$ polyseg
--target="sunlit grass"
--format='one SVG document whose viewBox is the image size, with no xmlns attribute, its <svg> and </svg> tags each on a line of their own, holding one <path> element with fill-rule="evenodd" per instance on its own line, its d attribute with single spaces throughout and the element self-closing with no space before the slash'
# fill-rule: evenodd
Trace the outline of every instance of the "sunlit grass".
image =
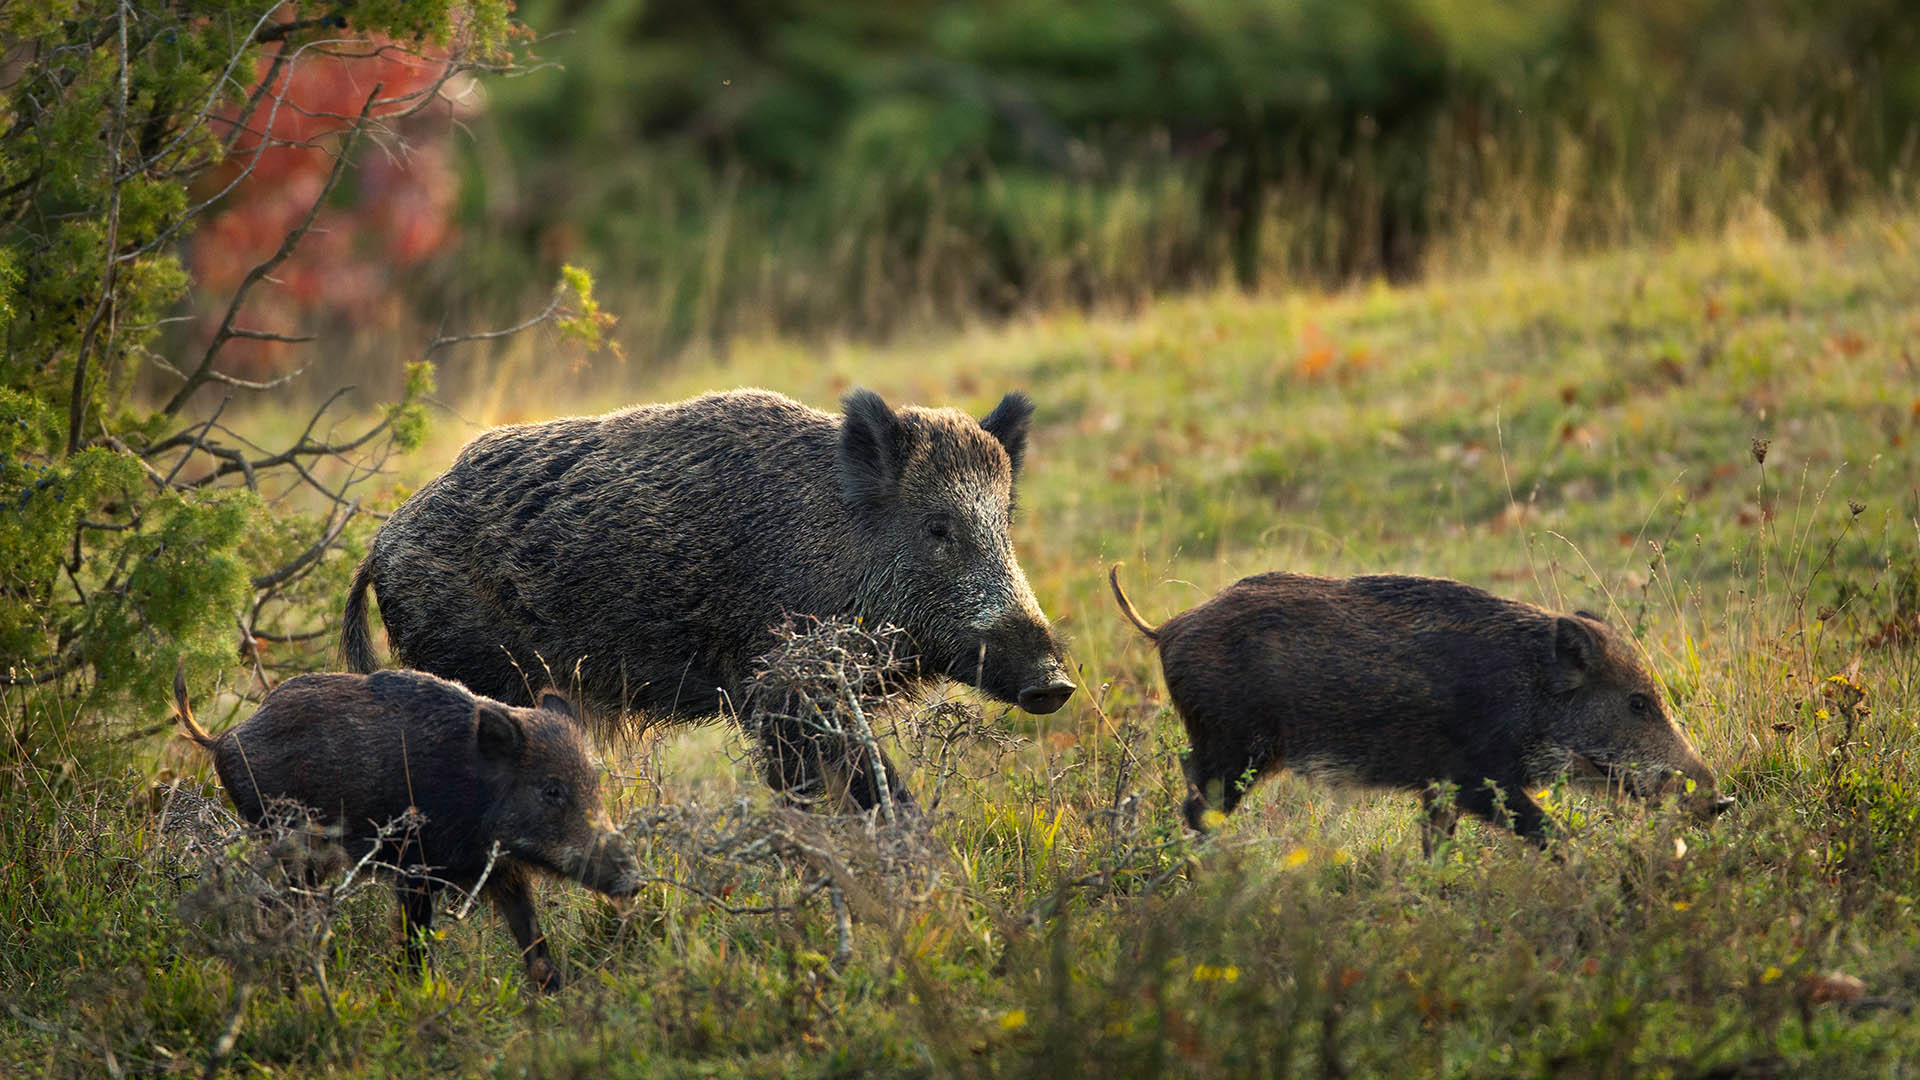
<svg viewBox="0 0 1920 1080">
<path fill-rule="evenodd" d="M 256 994 L 228 1065 L 236 1076 L 309 1071 L 545 1075 L 1118 1074 L 1689 1075 L 1710 1067 L 1838 1075 L 1893 1069 L 1920 1035 L 1910 1011 L 1920 987 L 1920 794 L 1913 766 L 1920 712 L 1920 453 L 1920 220 L 1890 216 L 1797 244 L 1756 223 L 1707 241 L 1568 262 L 1526 261 L 1406 289 L 1166 300 L 1132 315 L 1058 315 L 880 347 L 741 343 L 721 361 L 571 371 L 522 341 L 485 392 L 448 404 L 426 449 L 399 465 L 403 488 L 434 474 L 483 426 L 758 384 L 828 409 L 855 383 L 897 400 L 985 410 L 1015 387 L 1039 402 L 1016 540 L 1037 595 L 1069 636 L 1085 691 L 1054 716 L 1003 718 L 1026 741 L 987 775 L 950 782 L 936 817 L 949 884 L 927 904 L 863 919 L 851 968 L 831 975 L 832 925 L 823 901 L 785 916 L 729 916 L 686 892 L 661 887 L 624 914 L 574 889 L 549 888 L 550 924 L 576 984 L 554 1000 L 530 1004 L 499 926 L 449 925 L 430 982 L 395 975 L 390 908 L 355 909 L 337 935 L 332 1016 L 300 979 Z M 1593 608 L 1632 634 L 1740 810 L 1710 830 L 1635 806 L 1569 797 L 1570 841 L 1556 859 L 1471 824 L 1433 861 L 1421 859 L 1412 798 L 1278 778 L 1263 785 L 1212 841 L 1188 843 L 1178 825 L 1180 735 L 1150 649 L 1113 610 L 1103 571 L 1115 559 L 1149 620 L 1191 606 L 1242 575 L 1269 569 L 1442 574 L 1549 606 Z M 140 868 L 154 844 L 143 773 L 109 781 L 13 774 L 2 895 L 19 912 L 3 968 L 16 1008 L 0 1016 L 0 1067 L 68 1072 L 196 1069 L 223 1022 L 231 981 L 174 918 L 172 887 Z M 618 807 L 765 798 L 727 728 L 665 730 L 608 749 Z M 1836 773 L 1836 672 L 1858 683 L 1871 707 Z M 1869 1004 L 1821 1003 L 1810 980 L 1836 968 L 1865 980 Z M 790 898 L 795 879 L 743 870 L 740 897 Z M 1115 794 L 1137 794 L 1137 824 L 1116 825 Z M 200 770 L 181 746 L 146 760 Z"/>
</svg>

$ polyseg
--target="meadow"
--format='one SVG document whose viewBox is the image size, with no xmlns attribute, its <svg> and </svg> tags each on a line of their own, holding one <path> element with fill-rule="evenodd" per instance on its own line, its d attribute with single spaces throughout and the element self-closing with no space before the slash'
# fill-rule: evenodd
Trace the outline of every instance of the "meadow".
<svg viewBox="0 0 1920 1080">
<path fill-rule="evenodd" d="M 530 994 L 504 932 L 484 910 L 444 927 L 428 977 L 396 972 L 397 932 L 385 890 L 356 890 L 317 931 L 262 937 L 242 915 L 248 842 L 196 863 L 159 815 L 196 794 L 220 799 L 206 765 L 166 733 L 163 701 L 128 726 L 126 764 L 106 776 L 45 753 L 8 755 L 0 771 L 1 1071 L 11 1075 L 1059 1076 L 1902 1076 L 1920 1072 L 1920 729 L 1920 217 L 1873 213 L 1800 240 L 1756 208 L 1710 238 L 1573 259 L 1506 260 L 1413 285 L 1267 295 L 1215 293 L 861 345 L 746 341 L 719 356 L 565 371 L 528 340 L 441 410 L 426 446 L 397 462 L 390 500 L 436 472 L 483 426 L 758 384 L 828 409 L 847 387 L 982 413 L 1011 388 L 1039 403 L 1015 529 L 1022 565 L 1079 664 L 1082 690 L 1056 715 L 1033 718 L 947 687 L 892 714 L 914 790 L 937 795 L 930 842 L 902 856 L 855 822 L 819 824 L 847 867 L 852 954 L 838 966 L 835 918 L 802 859 L 750 859 L 728 841 L 783 823 L 727 727 L 658 730 L 605 748 L 617 819 L 630 821 L 654 885 L 623 907 L 550 883 L 545 920 L 573 984 L 550 999 Z M 1133 601 L 1155 621 L 1259 570 L 1442 574 L 1550 607 L 1593 609 L 1633 636 L 1691 738 L 1740 805 L 1709 827 L 1675 812 L 1562 788 L 1547 794 L 1565 835 L 1548 855 L 1472 822 L 1432 859 L 1421 856 L 1414 798 L 1276 778 L 1206 840 L 1179 827 L 1181 735 L 1151 650 L 1115 612 L 1104 577 L 1119 560 Z M 209 686 L 201 719 L 217 727 L 238 706 Z M 11 742 L 27 715 L 0 691 Z"/>
</svg>

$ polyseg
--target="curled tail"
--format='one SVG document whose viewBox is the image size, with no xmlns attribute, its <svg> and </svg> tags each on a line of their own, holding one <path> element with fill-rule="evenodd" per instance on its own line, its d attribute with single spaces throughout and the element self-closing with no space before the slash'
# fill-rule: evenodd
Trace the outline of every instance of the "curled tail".
<svg viewBox="0 0 1920 1080">
<path fill-rule="evenodd" d="M 1123 564 L 1117 563 L 1110 568 L 1109 576 L 1113 593 L 1123 615 L 1149 640 L 1157 640 L 1159 628 L 1144 621 L 1124 593 L 1118 579 L 1118 571 Z"/>
<path fill-rule="evenodd" d="M 218 741 L 196 723 L 188 703 L 184 659 L 183 657 L 177 665 L 174 685 L 176 712 L 183 727 L 182 736 L 203 748 L 212 749 Z"/>
<path fill-rule="evenodd" d="M 371 550 L 356 569 L 345 608 L 340 639 L 341 650 L 350 669 L 361 674 L 371 673 L 379 668 L 379 661 L 374 651 L 369 631 L 366 597 L 373 575 L 373 554 Z"/>
</svg>

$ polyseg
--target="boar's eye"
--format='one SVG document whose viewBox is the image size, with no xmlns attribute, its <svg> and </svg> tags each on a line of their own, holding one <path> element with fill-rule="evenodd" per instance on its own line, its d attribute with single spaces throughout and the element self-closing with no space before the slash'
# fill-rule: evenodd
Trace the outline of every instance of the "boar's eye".
<svg viewBox="0 0 1920 1080">
<path fill-rule="evenodd" d="M 944 516 L 935 516 L 928 519 L 926 525 L 927 534 L 934 540 L 944 542 L 950 540 L 952 535 L 952 529 L 949 520 Z"/>
<path fill-rule="evenodd" d="M 567 789 L 560 781 L 549 779 L 543 785 L 541 791 L 541 799 L 550 806 L 559 807 L 565 806 L 569 800 Z"/>
<path fill-rule="evenodd" d="M 1644 715 L 1651 711 L 1651 701 L 1646 695 L 1639 693 L 1632 693 L 1628 699 L 1629 708 L 1635 713 Z"/>
</svg>

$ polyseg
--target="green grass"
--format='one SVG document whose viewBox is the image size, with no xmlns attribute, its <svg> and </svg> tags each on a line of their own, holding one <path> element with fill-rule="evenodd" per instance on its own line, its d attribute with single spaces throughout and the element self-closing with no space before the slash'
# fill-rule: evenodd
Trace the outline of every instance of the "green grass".
<svg viewBox="0 0 1920 1080">
<path fill-rule="evenodd" d="M 890 903 L 878 879 L 854 890 L 855 960 L 832 974 L 833 924 L 824 899 L 780 915 L 729 915 L 688 891 L 660 886 L 626 911 L 554 885 L 547 920 L 575 984 L 549 1001 L 528 996 L 505 932 L 489 915 L 448 924 L 430 980 L 397 976 L 392 905 L 378 890 L 351 901 L 327 950 L 330 1002 L 308 970 L 284 957 L 238 967 L 167 873 L 149 789 L 162 770 L 207 775 L 178 743 L 142 742 L 132 768 L 102 776 L 48 754 L 0 773 L 1 1073 L 197 1072 L 227 1021 L 237 978 L 252 986 L 225 1075 L 1249 1075 L 1641 1076 L 1910 1075 L 1920 1054 L 1920 774 L 1920 453 L 1920 219 L 1892 216 L 1796 244 L 1757 223 L 1708 242 L 1569 262 L 1520 262 L 1411 289 L 1164 301 L 1126 317 L 1064 316 L 884 348 L 742 345 L 724 363 L 643 373 L 628 390 L 598 400 L 528 392 L 543 370 L 531 351 L 406 465 L 412 483 L 440 469 L 475 426 L 754 383 L 824 406 L 856 381 L 897 399 L 986 410 L 1004 389 L 1025 388 L 1040 402 L 1016 540 L 1037 594 L 1071 640 L 1087 691 L 1054 716 L 989 715 L 1024 740 L 1004 755 L 976 747 L 935 815 L 945 873 L 923 904 Z M 1473 824 L 1436 860 L 1421 858 L 1411 797 L 1330 788 L 1286 777 L 1263 785 L 1217 837 L 1193 843 L 1178 828 L 1180 736 L 1150 651 L 1114 612 L 1103 575 L 1114 559 L 1149 619 L 1190 606 L 1242 575 L 1263 570 L 1439 573 L 1551 606 L 1595 608 L 1634 634 L 1701 751 L 1741 806 L 1708 830 L 1665 812 L 1557 793 L 1571 835 L 1554 858 Z M 765 802 L 730 731 L 707 727 L 610 750 L 621 814 L 656 804 Z M 798 865 L 703 866 L 672 836 L 656 836 L 642 854 L 652 873 L 730 883 L 732 905 L 788 904 L 805 880 Z M 1871 709 L 1849 734 L 1836 672 L 1859 684 Z M 1864 981 L 1860 1002 L 1819 1001 L 1836 970 Z"/>
</svg>

